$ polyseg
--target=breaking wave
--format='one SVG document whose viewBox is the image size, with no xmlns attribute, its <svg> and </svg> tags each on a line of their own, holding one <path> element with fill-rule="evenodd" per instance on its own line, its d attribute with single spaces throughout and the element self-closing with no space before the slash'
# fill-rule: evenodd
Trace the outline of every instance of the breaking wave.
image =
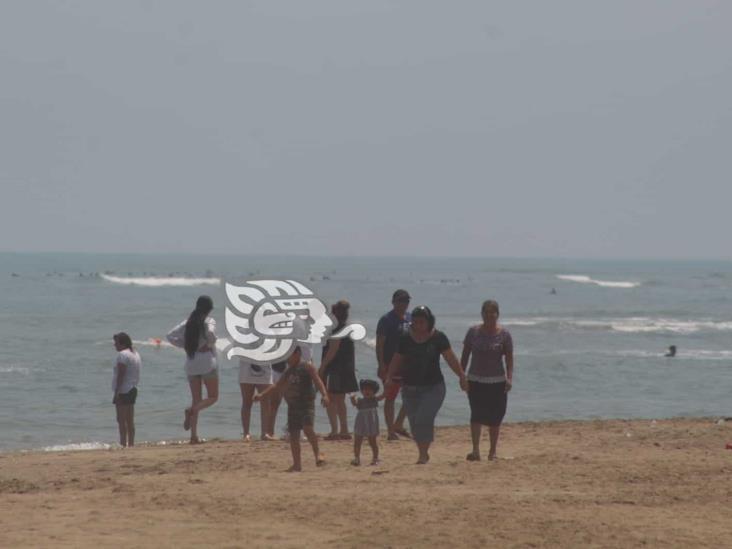
<svg viewBox="0 0 732 549">
<path fill-rule="evenodd" d="M 125 285 L 131 285 L 147 287 L 183 286 L 185 287 L 205 285 L 217 285 L 221 284 L 221 279 L 212 277 L 203 277 L 199 278 L 189 277 L 122 277 L 103 274 L 100 277 L 109 282 Z"/>
<path fill-rule="evenodd" d="M 586 275 L 556 275 L 558 279 L 562 280 L 586 284 L 594 284 L 602 287 L 613 288 L 632 289 L 640 286 L 642 283 L 629 281 L 607 281 L 594 279 Z"/>
</svg>

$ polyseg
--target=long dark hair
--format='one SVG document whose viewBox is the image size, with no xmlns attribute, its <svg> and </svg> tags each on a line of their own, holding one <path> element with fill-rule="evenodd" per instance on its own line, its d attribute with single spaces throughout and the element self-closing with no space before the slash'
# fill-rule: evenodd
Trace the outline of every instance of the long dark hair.
<svg viewBox="0 0 732 549">
<path fill-rule="evenodd" d="M 347 321 L 349 313 L 350 303 L 344 299 L 339 301 L 332 305 L 331 310 L 332 315 L 334 316 L 338 323 L 338 326 L 332 331 L 337 332 L 344 327 Z"/>
<path fill-rule="evenodd" d="M 128 349 L 134 351 L 132 344 L 132 340 L 128 334 L 124 332 L 120 332 L 113 335 L 114 342 L 123 347 L 123 350 Z"/>
<path fill-rule="evenodd" d="M 202 334 L 205 328 L 204 323 L 206 316 L 210 313 L 213 308 L 213 302 L 210 297 L 205 295 L 198 297 L 195 308 L 190 314 L 185 326 L 184 339 L 184 348 L 188 357 L 193 358 L 199 346 L 201 333 Z"/>
</svg>

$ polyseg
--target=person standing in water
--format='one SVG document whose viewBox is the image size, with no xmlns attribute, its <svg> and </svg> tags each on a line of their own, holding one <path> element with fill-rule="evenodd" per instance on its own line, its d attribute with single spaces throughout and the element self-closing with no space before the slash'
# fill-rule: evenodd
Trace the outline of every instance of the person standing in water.
<svg viewBox="0 0 732 549">
<path fill-rule="evenodd" d="M 446 390 L 445 382 L 440 366 L 440 357 L 444 358 L 459 379 L 461 389 L 467 390 L 467 383 L 464 372 L 453 351 L 446 335 L 435 328 L 435 317 L 427 306 L 419 306 L 412 311 L 412 324 L 409 333 L 401 337 L 398 348 L 390 363 L 387 378 L 387 384 L 391 384 L 396 373 L 401 372 L 403 381 L 402 396 L 413 437 L 419 452 L 418 464 L 426 464 L 430 459 L 429 450 L 434 438 L 435 418 L 444 401 Z"/>
<path fill-rule="evenodd" d="M 137 387 L 140 379 L 141 359 L 139 355 L 133 348 L 130 336 L 126 333 L 120 332 L 113 336 L 114 346 L 117 352 L 113 374 L 112 387 L 114 392 L 113 403 L 116 408 L 116 415 L 119 429 L 120 445 L 125 448 L 134 446 L 135 435 L 134 408 L 137 396 Z"/>
<path fill-rule="evenodd" d="M 174 328 L 167 335 L 168 341 L 173 345 L 184 349 L 186 353 L 185 370 L 188 379 L 192 400 L 191 406 L 184 410 L 184 429 L 191 431 L 190 443 L 195 444 L 199 443 L 197 428 L 199 415 L 202 410 L 214 404 L 218 399 L 219 382 L 215 348 L 216 339 L 215 330 L 216 322 L 209 315 L 213 309 L 213 300 L 208 296 L 200 296 L 196 303 L 195 309 L 190 313 L 189 317 Z M 207 397 L 202 399 L 202 388 L 205 384 Z"/>
<path fill-rule="evenodd" d="M 305 361 L 300 347 L 297 346 L 287 360 L 288 367 L 276 385 L 271 386 L 261 393 L 254 396 L 255 402 L 267 398 L 271 392 L 284 390 L 284 394 L 288 407 L 288 431 L 293 463 L 287 472 L 298 472 L 302 471 L 300 436 L 302 430 L 310 443 L 315 457 L 316 466 L 321 466 L 325 464 L 324 456 L 320 453 L 317 436 L 314 430 L 315 400 L 315 385 L 323 396 L 323 403 L 326 407 L 329 403 L 327 391 L 312 362 Z"/>
<path fill-rule="evenodd" d="M 470 425 L 471 425 L 472 451 L 465 457 L 469 461 L 480 461 L 480 439 L 483 424 L 488 426 L 490 437 L 490 447 L 488 459 L 495 459 L 501 424 L 506 412 L 508 393 L 511 389 L 514 369 L 513 344 L 511 334 L 497 323 L 500 314 L 498 302 L 488 299 L 482 305 L 481 311 L 483 323 L 470 328 L 465 336 L 461 361 L 462 368 L 467 371 L 468 395 L 471 412 Z"/>
<path fill-rule="evenodd" d="M 411 316 L 407 310 L 411 299 L 407 290 L 399 289 L 392 294 L 392 310 L 383 315 L 380 319 L 377 326 L 376 353 L 378 368 L 377 374 L 384 384 L 385 389 L 384 416 L 388 434 L 387 435 L 388 440 L 398 440 L 400 435 L 410 438 L 409 433 L 404 429 L 403 425 L 406 413 L 404 406 L 401 407 L 395 422 L 395 402 L 401 388 L 401 376 L 396 372 L 392 378 L 392 383 L 387 387 L 386 380 L 390 363 L 396 351 L 401 337 L 409 332 Z"/>
<path fill-rule="evenodd" d="M 347 338 L 332 338 L 327 341 L 322 350 L 322 359 L 319 374 L 326 384 L 330 402 L 327 412 L 332 431 L 324 438 L 328 440 L 350 440 L 351 436 L 348 429 L 347 409 L 345 400 L 346 394 L 356 392 L 359 388 L 355 373 L 355 351 L 353 339 Z M 337 334 L 347 323 L 351 303 L 345 300 L 340 300 L 332 306 L 331 311 L 338 323 L 332 334 Z"/>
</svg>

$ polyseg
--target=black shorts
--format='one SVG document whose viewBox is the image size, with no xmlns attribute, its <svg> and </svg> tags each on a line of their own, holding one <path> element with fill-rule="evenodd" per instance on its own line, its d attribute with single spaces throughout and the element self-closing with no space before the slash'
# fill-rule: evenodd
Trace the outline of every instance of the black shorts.
<svg viewBox="0 0 732 549">
<path fill-rule="evenodd" d="M 122 393 L 118 394 L 115 400 L 115 404 L 120 405 L 134 405 L 136 401 L 138 391 L 136 387 L 133 387 L 130 391 L 126 393 Z"/>
<path fill-rule="evenodd" d="M 295 433 L 302 430 L 306 426 L 313 426 L 315 413 L 315 403 L 314 399 L 308 399 L 306 400 L 297 400 L 288 404 L 288 423 L 287 428 L 290 433 Z"/>
<path fill-rule="evenodd" d="M 491 426 L 499 426 L 505 416 L 507 405 L 506 383 L 484 383 L 469 381 L 469 386 L 468 395 L 471 411 L 471 423 L 476 423 Z"/>
</svg>

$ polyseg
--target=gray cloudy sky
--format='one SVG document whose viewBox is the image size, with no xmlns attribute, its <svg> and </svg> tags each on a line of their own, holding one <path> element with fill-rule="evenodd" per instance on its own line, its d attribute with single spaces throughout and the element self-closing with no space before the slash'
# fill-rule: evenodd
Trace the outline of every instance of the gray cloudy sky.
<svg viewBox="0 0 732 549">
<path fill-rule="evenodd" d="M 699 0 L 506 2 L 348 1 L 47 1 L 3 0 L 0 9 L 0 250 L 99 251 L 417 255 L 732 258 L 729 242 L 732 220 L 732 2 Z"/>
</svg>

